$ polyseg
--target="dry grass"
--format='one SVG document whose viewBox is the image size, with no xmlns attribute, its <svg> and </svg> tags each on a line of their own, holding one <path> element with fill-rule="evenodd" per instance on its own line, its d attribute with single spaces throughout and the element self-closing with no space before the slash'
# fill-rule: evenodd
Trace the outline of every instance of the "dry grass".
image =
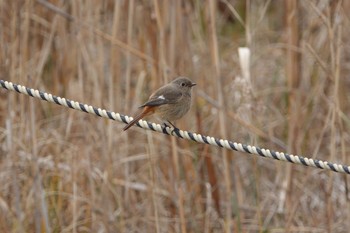
<svg viewBox="0 0 350 233">
<path fill-rule="evenodd" d="M 26 0 L 4 1 L 0 2 L 0 78 L 78 101 L 131 115 L 155 88 L 179 75 L 191 77 L 196 83 L 194 103 L 190 113 L 177 123 L 180 128 L 267 148 L 315 157 L 322 160 L 349 164 L 350 92 L 350 38 L 349 2 L 338 0 L 289 1 L 286 5 L 279 1 L 190 0 L 166 1 L 159 0 L 147 1 L 62 1 Z M 0 165 L 0 232 L 347 232 L 350 227 L 349 183 L 345 175 L 253 157 L 148 132 L 135 127 L 124 133 L 121 124 L 1 90 Z M 244 46 L 249 47 L 251 56 L 239 57 L 238 48 Z"/>
</svg>

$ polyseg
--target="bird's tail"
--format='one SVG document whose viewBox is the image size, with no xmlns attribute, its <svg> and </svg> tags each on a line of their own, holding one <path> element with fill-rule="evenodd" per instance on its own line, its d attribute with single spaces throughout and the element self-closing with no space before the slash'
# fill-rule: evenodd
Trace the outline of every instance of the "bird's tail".
<svg viewBox="0 0 350 233">
<path fill-rule="evenodd" d="M 150 107 L 146 106 L 141 113 L 140 113 L 136 116 L 135 117 L 135 118 L 126 125 L 123 129 L 125 131 L 135 124 L 136 123 L 141 119 L 146 116 L 150 114 L 152 111 L 152 107 Z"/>
</svg>

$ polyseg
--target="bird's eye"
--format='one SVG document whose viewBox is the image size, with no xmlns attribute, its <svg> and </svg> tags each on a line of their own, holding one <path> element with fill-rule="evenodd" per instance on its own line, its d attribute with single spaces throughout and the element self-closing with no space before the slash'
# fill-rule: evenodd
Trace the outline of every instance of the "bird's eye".
<svg viewBox="0 0 350 233">
<path fill-rule="evenodd" d="M 185 83 L 180 83 L 182 84 L 180 85 L 184 87 L 185 85 Z"/>
</svg>

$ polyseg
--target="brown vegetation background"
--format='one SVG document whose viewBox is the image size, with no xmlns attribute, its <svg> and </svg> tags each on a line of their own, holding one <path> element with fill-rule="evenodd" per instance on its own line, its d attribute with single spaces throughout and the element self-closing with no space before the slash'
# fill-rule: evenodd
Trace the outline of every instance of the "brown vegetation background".
<svg viewBox="0 0 350 233">
<path fill-rule="evenodd" d="M 153 90 L 179 75 L 190 77 L 196 83 L 193 106 L 189 114 L 177 123 L 178 128 L 253 145 L 338 163 L 349 164 L 350 92 L 350 2 L 338 0 L 283 1 L 273 0 L 150 0 L 88 1 L 0 0 L 0 78 L 56 95 L 132 116 Z M 349 183 L 346 175 L 290 164 L 176 139 L 134 127 L 127 132 L 122 131 L 123 124 L 107 120 L 21 95 L 0 90 L 0 232 L 347 232 L 350 227 Z M 238 47 L 249 47 L 250 57 L 239 56 Z"/>
</svg>

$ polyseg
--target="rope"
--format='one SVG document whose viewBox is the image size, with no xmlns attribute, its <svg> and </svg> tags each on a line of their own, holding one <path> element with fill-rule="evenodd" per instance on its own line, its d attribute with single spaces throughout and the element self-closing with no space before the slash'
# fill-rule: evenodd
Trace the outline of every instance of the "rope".
<svg viewBox="0 0 350 233">
<path fill-rule="evenodd" d="M 137 124 L 140 128 L 156 131 L 168 135 L 175 136 L 179 138 L 190 140 L 200 143 L 210 144 L 211 145 L 228 149 L 261 156 L 272 159 L 286 161 L 291 163 L 300 164 L 321 169 L 325 169 L 342 173 L 350 174 L 350 166 L 342 165 L 295 155 L 285 153 L 243 144 L 226 140 L 203 135 L 169 127 L 141 120 Z M 43 100 L 67 107 L 96 115 L 102 117 L 126 123 L 130 122 L 133 118 L 128 116 L 98 108 L 85 104 L 63 98 L 23 86 L 11 83 L 11 82 L 0 80 L 0 84 L 2 88 L 20 93 Z"/>
</svg>

